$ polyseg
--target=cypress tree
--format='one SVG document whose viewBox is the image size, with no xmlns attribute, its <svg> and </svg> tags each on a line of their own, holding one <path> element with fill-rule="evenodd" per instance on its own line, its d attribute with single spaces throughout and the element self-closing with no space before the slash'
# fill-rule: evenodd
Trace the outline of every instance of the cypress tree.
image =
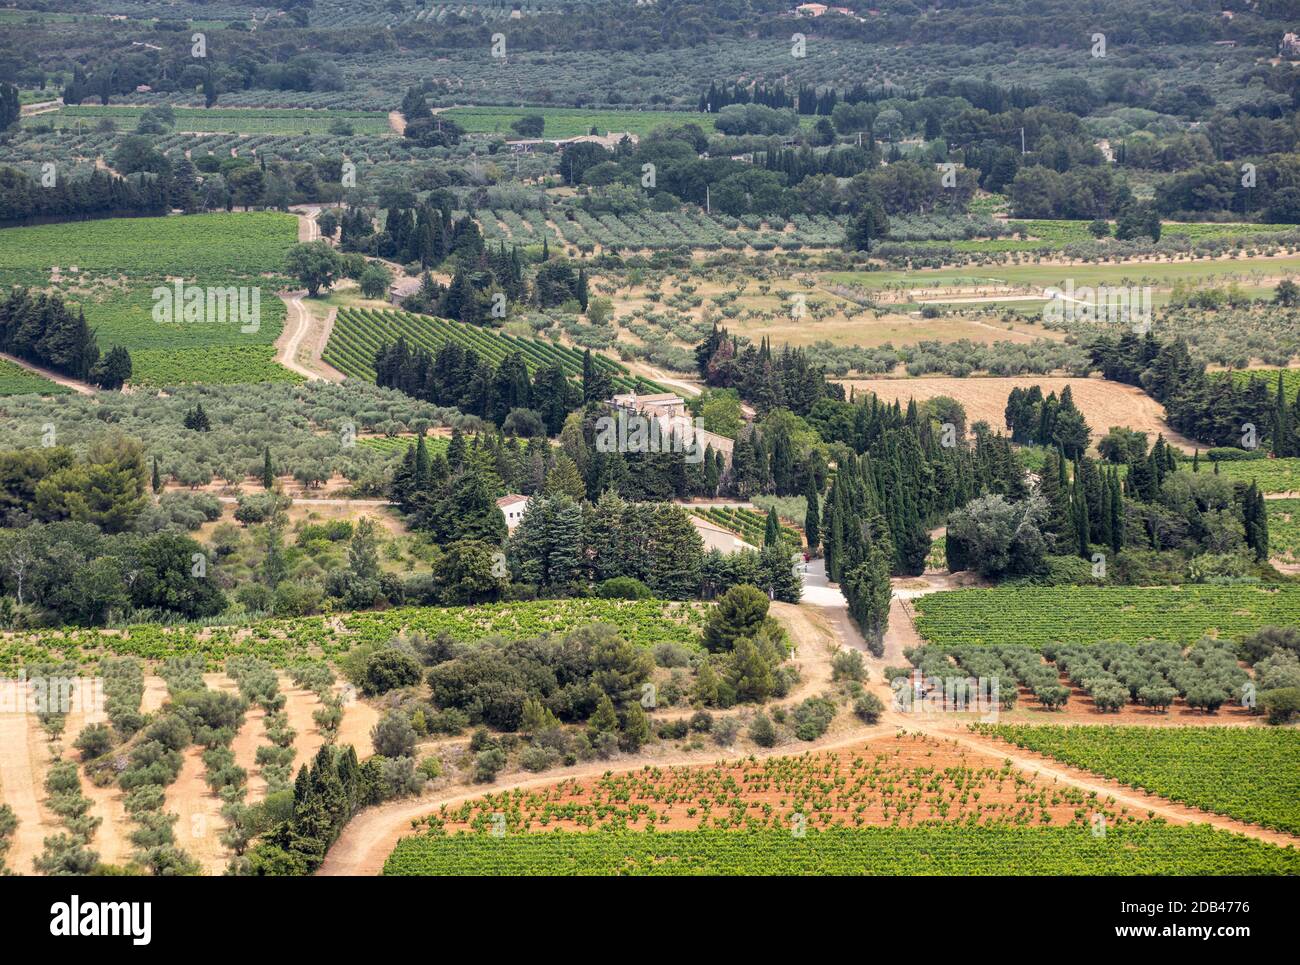
<svg viewBox="0 0 1300 965">
<path fill-rule="evenodd" d="M 807 506 L 805 515 L 804 526 L 809 552 L 815 554 L 820 542 L 820 520 L 819 497 L 813 478 L 810 474 L 807 480 L 804 495 Z"/>
<path fill-rule="evenodd" d="M 270 490 L 274 483 L 274 473 L 269 446 L 264 448 L 264 463 L 262 473 L 262 483 L 265 490 Z"/>
<path fill-rule="evenodd" d="M 764 540 L 764 547 L 770 547 L 779 546 L 781 541 L 781 533 L 779 521 L 774 507 L 769 509 L 766 521 Z"/>
<path fill-rule="evenodd" d="M 1113 552 L 1118 554 L 1124 545 L 1125 529 L 1125 523 L 1122 493 L 1118 470 L 1112 472 L 1111 483 L 1109 490 L 1110 534 L 1110 544 Z"/>
</svg>

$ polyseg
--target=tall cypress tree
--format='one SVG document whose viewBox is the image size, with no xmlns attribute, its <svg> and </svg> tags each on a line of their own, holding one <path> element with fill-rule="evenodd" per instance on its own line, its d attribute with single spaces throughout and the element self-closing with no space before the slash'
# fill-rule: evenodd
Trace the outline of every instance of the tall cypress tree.
<svg viewBox="0 0 1300 965">
<path fill-rule="evenodd" d="M 804 494 L 807 508 L 805 515 L 804 526 L 809 552 L 815 554 L 820 542 L 820 520 L 819 497 L 813 477 L 809 475 L 806 484 Z"/>
</svg>

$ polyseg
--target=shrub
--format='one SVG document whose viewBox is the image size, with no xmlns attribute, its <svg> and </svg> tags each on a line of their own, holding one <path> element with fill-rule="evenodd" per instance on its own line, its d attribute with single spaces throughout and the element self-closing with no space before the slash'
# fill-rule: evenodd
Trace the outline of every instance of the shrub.
<svg viewBox="0 0 1300 965">
<path fill-rule="evenodd" d="M 636 578 L 623 576 L 608 579 L 600 584 L 597 590 L 597 596 L 604 599 L 621 599 L 632 600 L 649 599 L 653 595 L 649 587 Z"/>
<path fill-rule="evenodd" d="M 884 710 L 883 702 L 874 694 L 866 691 L 857 696 L 854 702 L 854 713 L 867 724 L 876 724 Z"/>
<path fill-rule="evenodd" d="M 81 760 L 86 761 L 94 759 L 108 752 L 114 744 L 113 731 L 106 725 L 101 723 L 89 725 L 83 729 L 75 740 L 73 745 L 81 754 Z"/>
<path fill-rule="evenodd" d="M 491 783 L 506 765 L 506 755 L 500 748 L 490 748 L 479 753 L 475 756 L 474 763 L 473 780 L 477 783 Z"/>
<path fill-rule="evenodd" d="M 766 714 L 760 712 L 753 718 L 748 729 L 748 737 L 761 747 L 775 747 L 777 737 L 776 729 L 771 720 Z"/>
<path fill-rule="evenodd" d="M 832 681 L 848 680 L 861 682 L 867 679 L 868 674 L 864 663 L 864 659 L 861 651 L 850 649 L 845 649 L 837 652 L 832 659 Z"/>
<path fill-rule="evenodd" d="M 422 669 L 415 657 L 393 647 L 387 647 L 374 652 L 367 661 L 360 682 L 363 693 L 370 696 L 382 694 L 399 687 L 415 685 L 421 681 Z"/>
<path fill-rule="evenodd" d="M 812 741 L 823 735 L 836 715 L 836 705 L 829 699 L 819 697 L 817 698 L 808 698 L 795 708 L 792 714 L 796 736 L 803 741 Z"/>
<path fill-rule="evenodd" d="M 1268 713 L 1268 722 L 1275 725 L 1287 723 L 1300 716 L 1300 688 L 1283 688 L 1274 690 L 1262 692 L 1259 696 L 1260 705 Z"/>
<path fill-rule="evenodd" d="M 376 753 L 384 757 L 393 758 L 413 755 L 416 737 L 414 729 L 406 715 L 397 709 L 385 714 L 373 728 L 371 734 L 372 742 Z"/>
</svg>

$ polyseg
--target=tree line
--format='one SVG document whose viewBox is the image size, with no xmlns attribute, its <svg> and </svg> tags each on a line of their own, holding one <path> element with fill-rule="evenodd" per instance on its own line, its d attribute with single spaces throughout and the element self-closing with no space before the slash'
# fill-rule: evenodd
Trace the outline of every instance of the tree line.
<svg viewBox="0 0 1300 965">
<path fill-rule="evenodd" d="M 94 330 L 87 324 L 83 309 L 72 310 L 60 296 L 40 293 L 33 296 L 26 288 L 14 288 L 0 303 L 0 349 L 35 364 L 47 367 L 76 379 L 88 381 L 107 389 L 118 389 L 130 378 L 132 371 L 130 355 L 124 347 L 116 346 L 101 358 Z"/>
</svg>

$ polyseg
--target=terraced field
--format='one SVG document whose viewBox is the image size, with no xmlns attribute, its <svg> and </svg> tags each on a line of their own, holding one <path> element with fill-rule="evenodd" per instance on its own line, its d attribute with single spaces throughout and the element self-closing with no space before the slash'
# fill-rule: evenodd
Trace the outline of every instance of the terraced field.
<svg viewBox="0 0 1300 965">
<path fill-rule="evenodd" d="M 1152 728 L 1144 727 L 974 725 L 978 731 L 1066 763 L 1116 779 L 1126 784 L 1187 805 L 1268 827 L 1300 834 L 1300 735 L 1288 729 L 1205 727 Z"/>
<path fill-rule="evenodd" d="M 1073 643 L 1170 641 L 1190 644 L 1204 636 L 1240 638 L 1266 625 L 1300 626 L 1300 587 L 1189 586 L 1180 588 L 1088 587 L 1024 587 L 964 590 L 926 595 L 915 600 L 917 630 L 928 642 L 940 646 L 980 644 L 1009 644 L 1039 647 L 1055 643 Z"/>
<path fill-rule="evenodd" d="M 690 511 L 696 516 L 734 532 L 751 545 L 759 548 L 763 548 L 766 530 L 766 514 L 758 511 L 737 507 L 692 507 Z M 803 548 L 803 535 L 797 529 L 781 523 L 781 532 L 783 540 L 793 552 Z"/>
<path fill-rule="evenodd" d="M 374 381 L 374 357 L 378 350 L 404 336 L 409 344 L 434 352 L 448 342 L 455 342 L 478 353 L 482 358 L 496 365 L 510 352 L 521 352 L 530 371 L 545 365 L 558 364 L 569 377 L 581 376 L 583 352 L 539 339 L 524 338 L 453 321 L 403 311 L 345 308 L 339 311 L 330 339 L 322 355 L 323 360 L 350 377 Z M 620 391 L 651 393 L 666 391 L 658 384 L 632 374 L 621 364 L 605 356 L 593 355 L 596 364 L 611 374 L 614 387 Z"/>
</svg>

